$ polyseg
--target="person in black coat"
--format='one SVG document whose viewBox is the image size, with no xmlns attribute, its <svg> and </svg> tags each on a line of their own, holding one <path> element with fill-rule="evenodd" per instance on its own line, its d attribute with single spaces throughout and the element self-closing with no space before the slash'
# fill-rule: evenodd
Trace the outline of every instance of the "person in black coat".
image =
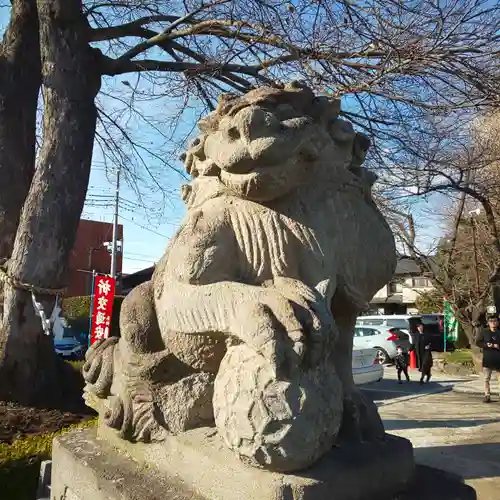
<svg viewBox="0 0 500 500">
<path fill-rule="evenodd" d="M 484 390 L 485 394 L 484 401 L 488 404 L 491 400 L 491 394 L 490 383 L 492 374 L 495 370 L 500 385 L 500 336 L 499 321 L 497 315 L 491 315 L 487 317 L 488 327 L 484 329 L 480 330 L 479 334 L 476 339 L 476 345 L 483 350 L 483 360 Z"/>
<path fill-rule="evenodd" d="M 431 338 L 424 330 L 424 325 L 420 322 L 417 326 L 417 332 L 414 339 L 414 345 L 413 347 L 415 351 L 417 360 L 417 367 L 421 373 L 420 384 L 422 385 L 424 381 L 429 382 L 432 376 L 431 371 L 433 364 L 433 360 L 431 348 Z"/>
</svg>

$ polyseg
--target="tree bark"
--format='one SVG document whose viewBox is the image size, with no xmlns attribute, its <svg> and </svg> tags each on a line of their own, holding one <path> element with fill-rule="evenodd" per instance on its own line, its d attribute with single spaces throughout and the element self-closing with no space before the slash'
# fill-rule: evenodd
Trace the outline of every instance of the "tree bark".
<svg viewBox="0 0 500 500">
<path fill-rule="evenodd" d="M 473 360 L 475 367 L 477 373 L 481 373 L 482 369 L 482 353 L 480 348 L 476 346 L 475 340 L 476 342 L 477 326 L 470 322 L 462 322 L 462 327 L 469 341 Z"/>
<path fill-rule="evenodd" d="M 36 115 L 41 76 L 37 9 L 35 0 L 12 0 L 11 17 L 0 46 L 0 265 L 10 257 L 22 207 L 28 192 L 34 172 L 36 136 Z M 2 316 L 2 286 L 0 281 L 0 320 Z"/>
<path fill-rule="evenodd" d="M 30 292 L 19 287 L 20 282 L 34 287 L 35 296 L 49 316 L 54 305 L 54 296 L 40 289 L 57 289 L 65 285 L 69 255 L 73 245 L 86 194 L 90 172 L 97 113 L 94 101 L 100 85 L 99 58 L 100 52 L 90 48 L 88 42 L 88 23 L 82 12 L 82 2 L 78 0 L 37 0 L 39 15 L 44 107 L 44 137 L 33 181 L 23 208 L 11 258 L 8 265 L 8 274 L 16 283 L 5 285 L 4 314 L 2 328 L 4 342 L 0 349 L 0 398 L 12 400 L 25 404 L 54 404 L 61 389 L 60 367 L 52 345 L 52 337 L 44 334 L 39 317 L 35 315 Z"/>
<path fill-rule="evenodd" d="M 36 134 L 36 113 L 41 77 L 37 7 L 36 0 L 12 0 L 11 18 L 0 47 L 0 218 L 0 259 L 10 257 L 22 207 L 30 186 L 34 171 Z"/>
</svg>

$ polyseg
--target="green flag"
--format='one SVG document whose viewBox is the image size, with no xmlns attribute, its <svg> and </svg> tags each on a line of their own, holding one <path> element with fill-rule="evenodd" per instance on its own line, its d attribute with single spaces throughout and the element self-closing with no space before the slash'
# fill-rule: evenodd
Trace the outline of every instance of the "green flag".
<svg viewBox="0 0 500 500">
<path fill-rule="evenodd" d="M 458 338 L 458 321 L 456 317 L 454 308 L 446 297 L 444 299 L 444 327 L 445 337 L 447 341 L 456 341 Z"/>
</svg>

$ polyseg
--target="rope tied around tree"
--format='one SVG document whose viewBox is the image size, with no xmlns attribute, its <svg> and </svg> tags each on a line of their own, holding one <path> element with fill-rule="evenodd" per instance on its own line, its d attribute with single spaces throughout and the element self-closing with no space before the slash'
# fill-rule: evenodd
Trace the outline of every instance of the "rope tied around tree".
<svg viewBox="0 0 500 500">
<path fill-rule="evenodd" d="M 55 296 L 64 295 L 67 289 L 67 287 L 55 289 L 51 288 L 46 288 L 40 287 L 23 282 L 13 277 L 9 274 L 7 270 L 4 266 L 0 266 L 0 283 L 5 283 L 16 289 L 25 291 L 36 295 Z"/>
</svg>

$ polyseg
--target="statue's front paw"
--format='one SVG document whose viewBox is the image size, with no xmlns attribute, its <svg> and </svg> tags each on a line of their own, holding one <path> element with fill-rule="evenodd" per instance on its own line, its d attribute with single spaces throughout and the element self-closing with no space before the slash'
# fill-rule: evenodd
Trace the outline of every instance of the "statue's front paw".
<svg viewBox="0 0 500 500">
<path fill-rule="evenodd" d="M 118 431 L 121 438 L 133 442 L 143 442 L 147 443 L 152 441 L 161 440 L 166 430 L 158 423 L 159 417 L 158 412 L 151 393 L 148 388 L 138 386 L 125 391 L 120 395 L 114 395 L 109 398 L 110 406 L 104 415 L 104 423 L 108 426 Z"/>
<path fill-rule="evenodd" d="M 110 389 L 113 381 L 114 367 L 114 352 L 119 339 L 116 337 L 112 337 L 97 342 L 86 352 L 86 359 L 82 369 L 83 377 L 89 389 L 99 398 L 106 398 L 109 394 Z"/>
<path fill-rule="evenodd" d="M 302 350 L 302 356 L 309 367 L 317 366 L 325 357 L 338 335 L 337 328 L 330 309 L 331 298 L 336 284 L 331 279 L 320 282 L 314 289 L 297 280 L 288 278 L 276 278 L 266 286 L 280 297 L 271 302 L 271 307 L 277 318 L 287 331 L 288 335 L 297 344 L 297 349 Z M 285 302 L 285 307 L 281 304 Z"/>
<path fill-rule="evenodd" d="M 260 354 L 271 364 L 277 376 L 286 377 L 294 373 L 302 363 L 305 351 L 304 335 L 302 326 L 295 316 L 293 309 L 285 298 L 282 298 L 282 304 L 272 309 L 268 304 L 260 303 L 250 308 L 245 308 L 241 312 L 235 330 L 239 331 L 238 337 Z"/>
<path fill-rule="evenodd" d="M 305 350 L 304 343 L 302 339 L 295 341 L 291 339 L 284 339 L 272 338 L 264 343 L 256 349 L 258 353 L 262 354 L 264 358 L 268 360 L 273 367 L 278 378 L 289 378 L 299 369 L 302 364 Z"/>
</svg>

